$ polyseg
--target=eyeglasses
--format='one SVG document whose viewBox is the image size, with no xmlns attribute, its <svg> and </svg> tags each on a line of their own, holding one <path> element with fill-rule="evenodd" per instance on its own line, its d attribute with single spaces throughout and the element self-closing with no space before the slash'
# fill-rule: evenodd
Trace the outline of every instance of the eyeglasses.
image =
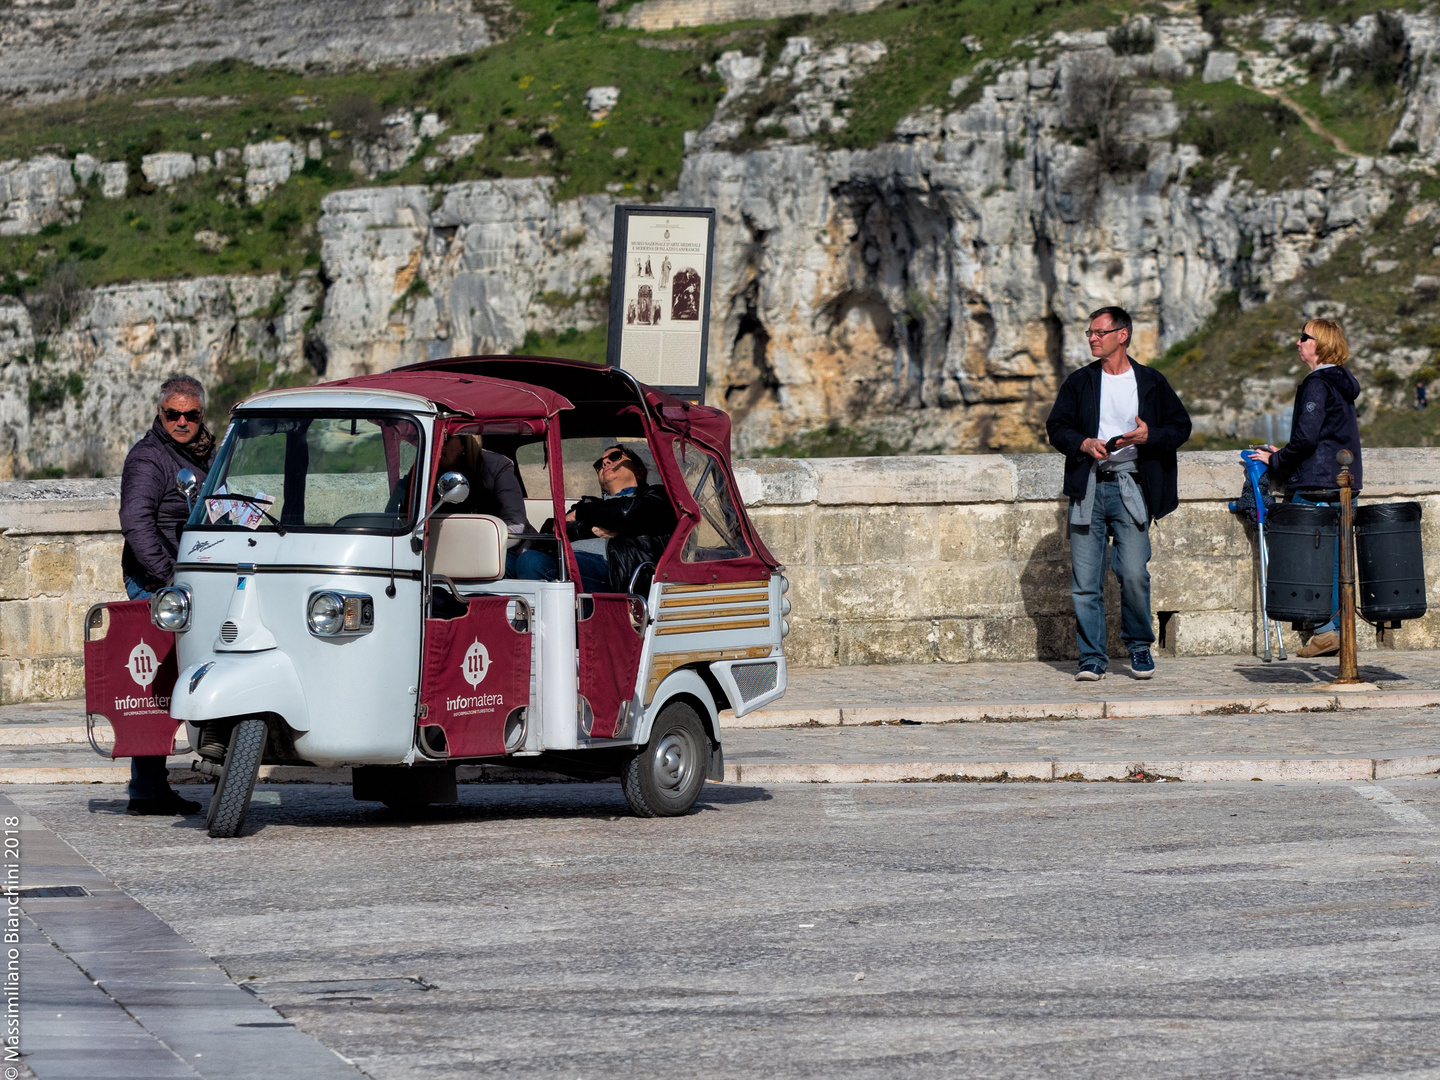
<svg viewBox="0 0 1440 1080">
<path fill-rule="evenodd" d="M 1111 333 L 1118 332 L 1121 328 L 1116 327 L 1108 330 L 1102 330 L 1088 329 L 1086 333 L 1086 338 L 1102 338 Z"/>
<path fill-rule="evenodd" d="M 1298 341 L 1299 343 L 1303 343 L 1307 341 L 1316 341 L 1315 337 L 1303 331 L 1299 334 Z"/>
<path fill-rule="evenodd" d="M 162 410 L 166 421 L 172 423 L 179 421 L 182 417 L 191 423 L 199 424 L 204 416 L 202 410 L 196 409 L 184 411 L 166 408 Z"/>
<path fill-rule="evenodd" d="M 614 464 L 626 460 L 628 456 L 623 450 L 616 449 L 610 451 L 603 455 L 593 463 L 593 468 L 598 472 L 607 464 Z"/>
</svg>

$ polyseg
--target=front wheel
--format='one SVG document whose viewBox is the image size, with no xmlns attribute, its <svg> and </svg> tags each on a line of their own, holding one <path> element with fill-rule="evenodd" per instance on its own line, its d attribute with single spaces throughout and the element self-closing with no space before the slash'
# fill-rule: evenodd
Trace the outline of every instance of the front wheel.
<svg viewBox="0 0 1440 1080">
<path fill-rule="evenodd" d="M 626 763 L 621 772 L 622 789 L 628 804 L 636 816 L 647 817 L 678 816 L 687 813 L 695 803 L 704 784 L 710 753 L 710 741 L 700 718 L 693 707 L 678 700 L 666 706 L 655 721 L 648 743 Z"/>
<path fill-rule="evenodd" d="M 231 838 L 237 836 L 243 827 L 267 740 L 267 729 L 264 721 L 257 717 L 250 717 L 239 722 L 232 731 L 225 757 L 222 774 L 216 782 L 207 816 L 208 833 L 211 838 Z"/>
</svg>

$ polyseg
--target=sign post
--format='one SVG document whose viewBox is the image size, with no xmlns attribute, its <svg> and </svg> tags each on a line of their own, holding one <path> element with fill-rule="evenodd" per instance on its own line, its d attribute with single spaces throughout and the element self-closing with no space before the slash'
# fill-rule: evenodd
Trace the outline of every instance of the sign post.
<svg viewBox="0 0 1440 1080">
<path fill-rule="evenodd" d="M 610 316 L 607 361 L 643 382 L 681 398 L 704 402 L 716 212 L 713 208 L 687 207 L 617 206 L 613 242 Z"/>
</svg>

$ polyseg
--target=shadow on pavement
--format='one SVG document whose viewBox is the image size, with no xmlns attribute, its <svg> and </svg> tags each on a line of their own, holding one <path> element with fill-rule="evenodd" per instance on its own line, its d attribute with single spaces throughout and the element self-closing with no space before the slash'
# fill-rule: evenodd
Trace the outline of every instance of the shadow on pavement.
<svg viewBox="0 0 1440 1080">
<path fill-rule="evenodd" d="M 1233 670 L 1250 683 L 1322 686 L 1338 678 L 1338 666 L 1323 666 L 1303 661 L 1297 664 L 1277 664 L 1273 666 L 1251 666 L 1237 665 Z M 1408 676 L 1383 667 L 1360 664 L 1357 669 L 1361 681 L 1376 683 L 1408 681 Z"/>
<path fill-rule="evenodd" d="M 353 800 L 348 786 L 291 784 L 257 788 L 241 838 L 256 836 L 271 826 L 358 829 L 410 828 L 417 825 L 520 820 L 607 820 L 632 816 L 617 782 L 574 783 L 544 782 L 528 784 L 514 783 L 459 784 L 459 804 L 393 809 L 373 802 Z M 765 788 L 710 784 L 705 788 L 691 813 L 714 811 L 726 806 L 769 801 L 774 797 Z M 174 829 L 204 832 L 206 825 L 204 809 L 199 814 L 169 819 Z M 89 812 L 124 815 L 126 800 L 90 799 Z"/>
</svg>

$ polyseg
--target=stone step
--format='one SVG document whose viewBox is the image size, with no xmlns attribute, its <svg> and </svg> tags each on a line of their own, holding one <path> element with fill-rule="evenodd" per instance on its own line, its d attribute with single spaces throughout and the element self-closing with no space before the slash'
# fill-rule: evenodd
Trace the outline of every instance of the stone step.
<svg viewBox="0 0 1440 1080">
<path fill-rule="evenodd" d="M 1122 698 L 1091 701 L 1063 700 L 1040 701 L 922 702 L 892 705 L 860 704 L 853 706 L 786 706 L 759 710 L 737 719 L 732 713 L 721 714 L 721 728 L 734 730 L 795 726 L 830 726 L 880 724 L 901 721 L 926 724 L 1012 720 L 1150 718 L 1180 716 L 1323 712 L 1357 709 L 1408 709 L 1440 706 L 1440 691 L 1373 691 L 1231 696 L 1224 697 Z"/>
<path fill-rule="evenodd" d="M 977 722 L 918 729 L 922 725 L 814 728 L 737 731 L 727 736 L 725 782 L 746 784 L 932 782 L 978 780 L 1094 781 L 1162 778 L 1194 782 L 1247 780 L 1320 781 L 1385 779 L 1440 771 L 1440 738 L 1434 738 L 1434 724 L 1408 711 L 1374 713 L 1371 729 L 1337 731 L 1344 723 L 1332 715 L 1286 717 L 1287 732 L 1273 730 L 1282 718 L 1255 721 L 1242 716 L 1227 717 L 1228 737 L 1196 729 L 1211 718 L 1175 717 L 1162 725 L 1041 720 L 1016 724 Z M 85 742 L 0 746 L 0 784 L 120 784 L 129 780 L 130 761 L 101 758 Z M 259 774 L 262 783 L 350 784 L 350 769 L 268 765 Z M 460 766 L 457 779 L 470 782 L 557 778 L 506 766 Z M 174 755 L 167 761 L 172 785 L 210 784 L 209 778 L 192 770 L 193 754 Z M 1257 752 L 1232 752 L 1254 739 Z"/>
</svg>

